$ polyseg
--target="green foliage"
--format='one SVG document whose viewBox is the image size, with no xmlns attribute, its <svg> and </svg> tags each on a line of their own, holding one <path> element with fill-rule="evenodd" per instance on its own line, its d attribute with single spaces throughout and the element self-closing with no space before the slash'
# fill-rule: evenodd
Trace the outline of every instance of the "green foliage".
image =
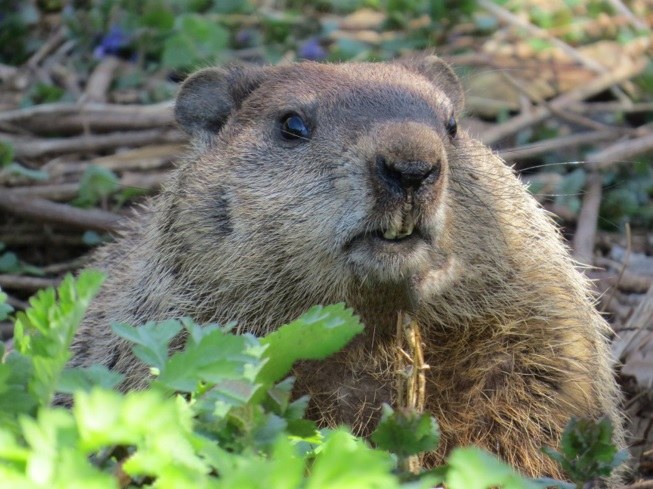
<svg viewBox="0 0 653 489">
<path fill-rule="evenodd" d="M 164 67 L 189 70 L 195 68 L 200 64 L 215 63 L 220 52 L 227 47 L 229 36 L 227 30 L 209 19 L 196 14 L 186 14 L 176 18 L 174 34 L 167 38 L 164 43 L 162 58 L 162 63 Z"/>
<path fill-rule="evenodd" d="M 8 142 L 0 140 L 0 167 L 4 167 L 8 165 L 13 162 L 14 158 L 14 149 L 12 145 Z"/>
<path fill-rule="evenodd" d="M 440 433 L 436 421 L 431 417 L 427 415 L 405 410 L 395 411 L 388 405 L 383 405 L 383 413 L 381 421 L 370 438 L 378 447 L 395 453 L 398 457 L 403 458 L 436 449 L 439 443 Z"/>
<path fill-rule="evenodd" d="M 614 468 L 623 463 L 629 457 L 626 450 L 618 451 L 612 442 L 613 426 L 606 418 L 597 421 L 573 418 L 565 429 L 561 441 L 560 452 L 544 446 L 545 453 L 557 462 L 576 484 L 577 488 L 582 488 L 585 481 L 600 477 L 608 476 Z"/>
<path fill-rule="evenodd" d="M 557 193 L 555 199 L 555 203 L 560 206 L 564 207 L 574 214 L 576 214 L 580 211 L 582 192 L 585 186 L 587 175 L 586 170 L 582 168 L 578 168 L 564 176 L 564 177 L 557 189 Z"/>
<path fill-rule="evenodd" d="M 8 319 L 10 315 L 14 310 L 12 306 L 6 303 L 8 296 L 3 292 L 0 287 L 0 321 L 4 321 Z M 0 356 L 5 353 L 3 350 L 0 354 Z"/>
<path fill-rule="evenodd" d="M 118 177 L 109 169 L 96 165 L 89 165 L 85 170 L 80 180 L 79 194 L 74 202 L 77 206 L 84 207 L 89 207 L 108 197 L 119 189 L 120 185 Z"/>
<path fill-rule="evenodd" d="M 266 336 L 261 342 L 268 347 L 266 354 L 267 362 L 258 379 L 269 384 L 279 380 L 287 374 L 293 363 L 299 360 L 313 360 L 322 359 L 344 347 L 354 336 L 362 331 L 363 327 L 351 309 L 346 309 L 342 303 L 325 308 L 320 306 L 315 306 L 297 320 Z M 319 338 L 319 343 L 314 339 Z"/>
<path fill-rule="evenodd" d="M 533 481 L 529 481 L 520 476 L 512 469 L 480 449 L 474 447 L 454 449 L 448 460 L 449 469 L 446 478 L 446 487 L 450 489 L 488 489 L 492 487 L 502 487 L 506 489 L 534 489 L 543 486 Z"/>
<path fill-rule="evenodd" d="M 34 6 L 29 2 L 24 2 L 20 0 L 3 0 L 0 19 L 0 63 L 13 65 L 17 65 L 25 61 L 27 58 L 37 47 L 36 43 L 31 43 L 28 37 L 29 27 L 34 24 L 36 16 Z"/>
<path fill-rule="evenodd" d="M 292 398 L 293 377 L 283 379 L 298 359 L 321 359 L 338 350 L 363 329 L 356 317 L 342 305 L 315 307 L 295 321 L 262 338 L 233 334 L 234 324 L 201 326 L 186 318 L 137 327 L 121 324 L 114 326 L 114 332 L 133 345 L 134 354 L 151 369 L 150 385 L 124 395 L 113 390 L 123 377 L 100 366 L 63 370 L 73 332 L 103 279 L 98 272 L 83 272 L 77 280 L 68 276 L 57 290 L 42 291 L 31 302 L 31 309 L 16 316 L 15 351 L 0 355 L 0 478 L 4 488 L 89 488 L 148 487 L 171 489 L 182 487 L 216 488 L 347 489 L 384 488 L 425 489 L 444 481 L 449 489 L 503 487 L 511 489 L 544 487 L 560 481 L 531 481 L 523 478 L 493 456 L 474 448 L 454 449 L 445 466 L 416 474 L 405 472 L 401 460 L 437 447 L 439 433 L 434 418 L 385 406 L 383 418 L 372 436 L 376 449 L 344 428 L 318 431 L 314 423 L 303 418 L 308 398 Z M 614 447 L 609 446 L 610 428 L 578 425 L 567 431 L 560 459 L 576 477 L 606 474 L 618 462 Z M 73 395 L 73 410 L 47 407 L 55 390 Z M 2 307 L 6 297 L 0 292 L 0 319 L 5 319 L 10 310 Z M 185 348 L 171 353 L 171 344 L 185 338 Z"/>
<path fill-rule="evenodd" d="M 15 274 L 24 274 L 40 276 L 45 275 L 42 269 L 24 262 L 18 258 L 18 257 L 15 253 L 8 251 L 4 251 L 6 247 L 4 243 L 0 242 L 0 273 Z"/>
<path fill-rule="evenodd" d="M 27 107 L 40 104 L 58 102 L 65 96 L 65 90 L 58 86 L 44 83 L 43 82 L 39 82 L 30 87 L 20 103 L 20 107 Z"/>
<path fill-rule="evenodd" d="M 54 393 L 59 376 L 70 356 L 69 349 L 72 338 L 88 304 L 99 288 L 103 278 L 96 272 L 84 272 L 76 282 L 71 276 L 66 277 L 57 290 L 51 289 L 41 291 L 30 300 L 31 308 L 16 315 L 14 331 L 14 343 L 15 349 L 2 357 L 0 365 L 0 426 L 4 426 L 11 430 L 18 430 L 19 415 L 32 414 L 37 407 L 48 406 Z"/>
</svg>

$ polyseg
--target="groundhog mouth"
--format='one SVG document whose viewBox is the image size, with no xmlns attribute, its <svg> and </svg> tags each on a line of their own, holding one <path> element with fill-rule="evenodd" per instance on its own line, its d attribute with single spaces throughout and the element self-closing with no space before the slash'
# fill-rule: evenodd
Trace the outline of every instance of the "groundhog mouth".
<svg viewBox="0 0 653 489">
<path fill-rule="evenodd" d="M 372 251 L 410 252 L 410 250 L 421 242 L 428 243 L 430 240 L 425 236 L 417 228 L 413 228 L 408 231 L 401 232 L 397 230 L 391 229 L 366 231 L 358 234 L 348 241 L 344 248 L 350 249 L 358 245 L 366 243 L 372 247 Z"/>
</svg>

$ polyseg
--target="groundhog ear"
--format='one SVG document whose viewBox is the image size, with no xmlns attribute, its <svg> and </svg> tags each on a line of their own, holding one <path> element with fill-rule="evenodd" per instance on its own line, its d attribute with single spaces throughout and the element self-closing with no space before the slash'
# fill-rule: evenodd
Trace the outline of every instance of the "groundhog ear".
<svg viewBox="0 0 653 489">
<path fill-rule="evenodd" d="M 238 109 L 243 101 L 258 85 L 262 79 L 262 70 L 248 69 L 238 67 L 233 69 L 210 68 L 199 71 L 191 76 L 183 83 L 177 96 L 175 107 L 175 118 L 182 128 L 192 136 L 196 136 L 217 133 L 224 124 L 233 110 Z"/>
<path fill-rule="evenodd" d="M 454 106 L 455 112 L 462 112 L 464 105 L 464 90 L 459 78 L 447 63 L 435 55 L 428 55 L 422 57 L 399 61 L 403 66 L 426 77 L 446 94 Z"/>
</svg>

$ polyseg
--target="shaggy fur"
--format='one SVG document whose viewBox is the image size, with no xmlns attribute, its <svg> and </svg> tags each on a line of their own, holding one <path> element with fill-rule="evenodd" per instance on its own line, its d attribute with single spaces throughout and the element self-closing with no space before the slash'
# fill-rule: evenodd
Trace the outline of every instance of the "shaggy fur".
<svg viewBox="0 0 653 489">
<path fill-rule="evenodd" d="M 367 329 L 346 350 L 323 362 L 304 362 L 296 368 L 298 394 L 311 394 L 310 414 L 324 425 L 348 422 L 357 433 L 368 434 L 378 419 L 380 403 L 393 401 L 393 337 L 398 311 L 407 311 L 422 327 L 427 375 L 427 409 L 437 417 L 442 431 L 442 445 L 427 461 L 436 464 L 456 445 L 476 444 L 495 453 L 528 475 L 562 477 L 557 466 L 540 452 L 541 446 L 557 446 L 562 429 L 571 416 L 609 417 L 616 425 L 615 442 L 623 446 L 618 397 L 606 341 L 608 325 L 595 309 L 585 277 L 576 270 L 555 226 L 508 167 L 492 152 L 450 123 L 461 111 L 463 92 L 453 72 L 433 55 L 414 61 L 397 63 L 324 65 L 308 63 L 276 67 L 202 70 L 183 84 L 176 107 L 177 121 L 194 136 L 195 148 L 176 170 L 160 196 L 153 200 L 118 241 L 99 250 L 95 264 L 109 275 L 75 339 L 73 365 L 101 363 L 126 374 L 125 389 L 138 388 L 148 374 L 123 341 L 111 334 L 110 322 L 136 323 L 187 315 L 201 322 L 238 320 L 239 330 L 262 334 L 293 319 L 313 305 L 346 301 L 361 317 Z M 311 133 L 309 139 L 286 140 L 280 129 L 288 113 L 301 115 Z M 425 164 L 431 171 L 420 187 L 403 191 L 392 178 Z M 416 223 L 412 237 L 396 244 L 379 238 L 380 232 L 403 227 L 408 218 Z"/>
</svg>

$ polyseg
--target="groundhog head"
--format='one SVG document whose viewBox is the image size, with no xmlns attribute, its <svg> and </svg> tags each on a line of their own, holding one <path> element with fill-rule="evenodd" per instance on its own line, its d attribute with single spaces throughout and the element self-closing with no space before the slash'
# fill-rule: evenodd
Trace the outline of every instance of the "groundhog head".
<svg viewBox="0 0 653 489">
<path fill-rule="evenodd" d="M 304 294 L 322 303 L 328 297 L 338 300 L 337 291 L 346 289 L 349 280 L 374 284 L 403 284 L 447 264 L 447 198 L 451 164 L 465 135 L 457 128 L 457 119 L 462 109 L 463 95 L 459 80 L 445 63 L 433 55 L 416 60 L 391 63 L 330 64 L 304 63 L 286 66 L 254 68 L 206 69 L 191 76 L 182 86 L 176 104 L 176 119 L 197 143 L 197 151 L 180 169 L 174 203 L 169 206 L 166 226 L 179 240 L 189 267 L 205 281 L 211 273 L 223 280 L 255 281 L 262 287 L 273 287 L 273 281 L 302 284 Z M 228 265 L 238 266 L 238 278 L 229 277 Z M 225 264 L 212 271 L 213 263 Z"/>
</svg>

